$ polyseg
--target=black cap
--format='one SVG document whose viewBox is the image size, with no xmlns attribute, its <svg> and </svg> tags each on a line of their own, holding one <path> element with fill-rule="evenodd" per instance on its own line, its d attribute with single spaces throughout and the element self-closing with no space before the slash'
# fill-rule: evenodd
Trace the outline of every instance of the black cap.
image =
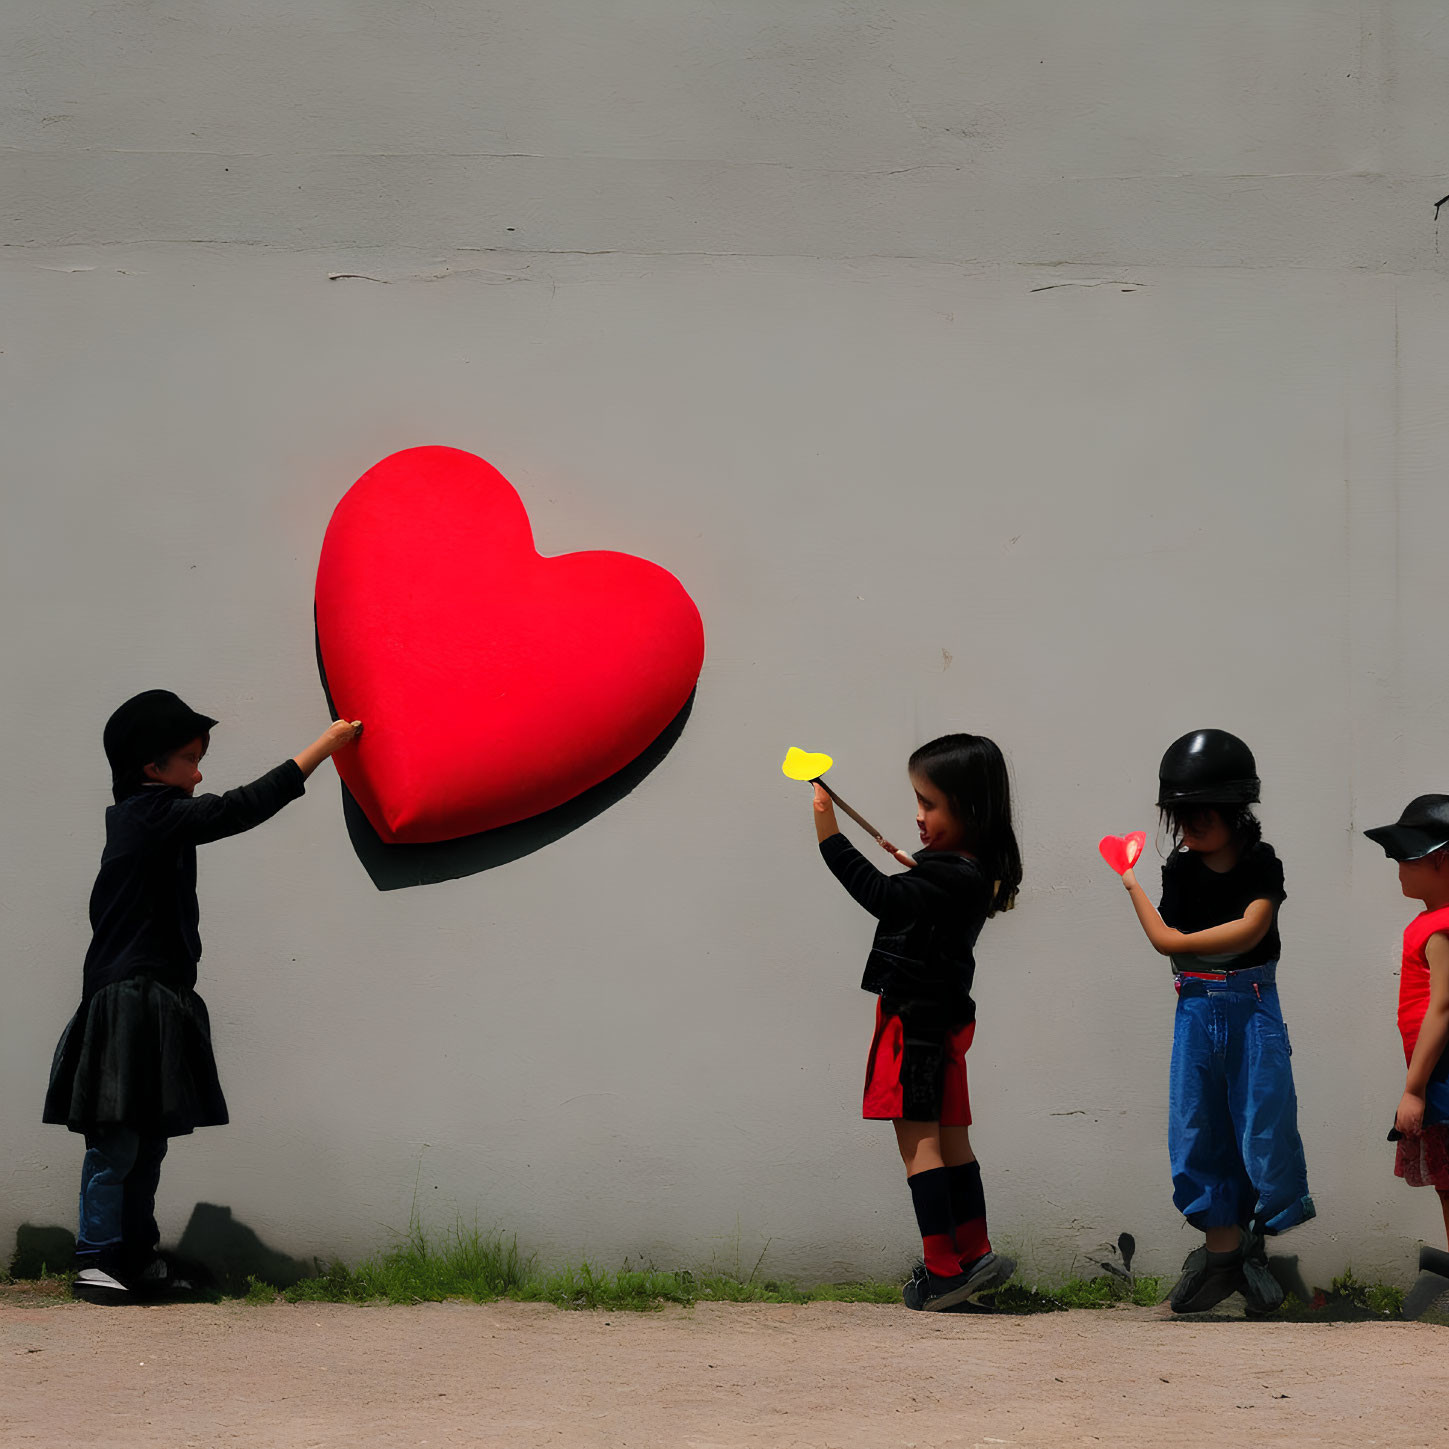
<svg viewBox="0 0 1449 1449">
<path fill-rule="evenodd" d="M 1247 804 L 1260 799 L 1260 782 L 1252 752 L 1242 740 L 1226 731 L 1205 728 L 1185 735 L 1173 743 L 1165 753 L 1159 768 L 1159 806 L 1198 804 Z"/>
<path fill-rule="evenodd" d="M 1398 861 L 1410 861 L 1419 859 L 1449 845 L 1449 796 L 1441 794 L 1425 794 L 1411 801 L 1395 824 L 1367 830 L 1362 833 L 1382 847 L 1389 858 Z"/>
<path fill-rule="evenodd" d="M 103 746 L 112 771 L 114 796 L 119 801 L 139 788 L 145 781 L 144 766 L 198 737 L 206 736 L 218 721 L 193 710 L 170 690 L 149 690 L 128 699 L 108 718 L 103 735 Z"/>
</svg>

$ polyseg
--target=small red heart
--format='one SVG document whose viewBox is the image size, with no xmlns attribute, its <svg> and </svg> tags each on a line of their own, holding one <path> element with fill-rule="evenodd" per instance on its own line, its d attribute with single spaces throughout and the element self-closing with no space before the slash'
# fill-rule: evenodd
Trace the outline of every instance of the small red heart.
<svg viewBox="0 0 1449 1449">
<path fill-rule="evenodd" d="M 418 447 L 390 455 L 365 473 L 338 502 L 323 540 L 315 593 L 318 646 L 328 689 L 340 717 L 365 722 L 361 740 L 334 756 L 340 774 L 381 839 L 395 844 L 451 840 L 542 814 L 617 773 L 647 749 L 687 703 L 703 665 L 704 637 L 699 611 L 680 583 L 660 566 L 630 555 L 597 550 L 544 558 L 535 549 L 527 513 L 515 490 L 495 468 L 471 454 L 447 447 Z"/>
<path fill-rule="evenodd" d="M 1145 832 L 1137 831 L 1121 837 L 1109 835 L 1102 838 L 1098 846 L 1099 852 L 1112 870 L 1121 876 L 1139 859 L 1145 844 Z"/>
</svg>

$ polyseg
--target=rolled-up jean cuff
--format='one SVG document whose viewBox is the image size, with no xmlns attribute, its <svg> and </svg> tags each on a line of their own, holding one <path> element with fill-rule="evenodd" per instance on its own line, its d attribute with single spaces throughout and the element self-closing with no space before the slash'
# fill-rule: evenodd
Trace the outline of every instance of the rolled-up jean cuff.
<svg viewBox="0 0 1449 1449">
<path fill-rule="evenodd" d="M 1306 1194 L 1267 1219 L 1256 1218 L 1254 1224 L 1264 1235 L 1276 1236 L 1316 1217 L 1316 1209 L 1311 1195 Z"/>
</svg>

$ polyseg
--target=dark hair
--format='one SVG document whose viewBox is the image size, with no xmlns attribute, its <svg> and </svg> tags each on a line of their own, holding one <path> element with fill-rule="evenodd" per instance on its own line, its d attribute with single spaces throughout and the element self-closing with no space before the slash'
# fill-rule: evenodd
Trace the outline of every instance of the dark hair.
<svg viewBox="0 0 1449 1449">
<path fill-rule="evenodd" d="M 1242 802 L 1215 803 L 1207 802 L 1187 802 L 1159 806 L 1160 824 L 1168 830 L 1174 852 L 1180 848 L 1184 829 L 1210 813 L 1216 813 L 1226 826 L 1237 849 L 1242 853 L 1262 840 L 1262 828 L 1250 805 Z"/>
<path fill-rule="evenodd" d="M 918 748 L 910 757 L 908 770 L 924 774 L 945 796 L 953 815 L 963 828 L 965 848 L 977 858 L 994 887 L 988 915 L 1013 908 L 1022 877 L 1020 852 L 1013 828 L 1008 771 L 1004 757 L 995 743 L 985 736 L 957 733 L 937 738 Z"/>
</svg>

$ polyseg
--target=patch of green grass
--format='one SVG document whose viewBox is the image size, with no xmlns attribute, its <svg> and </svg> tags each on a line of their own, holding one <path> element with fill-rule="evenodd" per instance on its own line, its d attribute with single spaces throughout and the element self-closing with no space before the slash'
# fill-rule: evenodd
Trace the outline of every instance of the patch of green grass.
<svg viewBox="0 0 1449 1449">
<path fill-rule="evenodd" d="M 694 1276 L 687 1272 L 650 1269 L 622 1270 L 615 1273 L 599 1270 L 585 1262 L 577 1267 L 566 1267 L 522 1284 L 517 1291 L 508 1295 L 521 1301 L 550 1303 L 560 1307 L 598 1309 L 646 1311 L 662 1307 L 668 1303 L 689 1304 L 695 1301 L 697 1294 Z"/>
<path fill-rule="evenodd" d="M 417 1303 L 457 1299 L 485 1303 L 503 1298 L 575 1308 L 633 1311 L 657 1310 L 668 1304 L 691 1305 L 698 1302 L 804 1303 L 814 1300 L 850 1302 L 891 1303 L 900 1301 L 899 1283 L 830 1284 L 804 1288 L 785 1280 L 712 1271 L 666 1270 L 644 1265 L 609 1271 L 586 1262 L 544 1272 L 533 1255 L 522 1255 L 515 1239 L 457 1223 L 440 1235 L 430 1232 L 416 1216 L 405 1234 L 394 1246 L 368 1257 L 354 1269 L 337 1260 L 283 1290 L 251 1277 L 245 1297 L 248 1303 L 351 1302 Z"/>
<path fill-rule="evenodd" d="M 1306 1304 L 1291 1294 L 1274 1316 L 1297 1321 L 1358 1321 L 1400 1317 L 1405 1294 L 1403 1289 L 1382 1283 L 1364 1283 L 1357 1279 L 1350 1267 L 1341 1275 L 1332 1279 L 1328 1291 L 1319 1290 L 1311 1304 Z"/>
<path fill-rule="evenodd" d="M 501 1233 L 488 1233 L 456 1223 L 439 1238 L 431 1235 L 415 1217 L 406 1236 L 394 1246 L 364 1260 L 355 1270 L 336 1260 L 316 1276 L 303 1279 L 282 1291 L 287 1302 L 320 1301 L 382 1301 L 397 1303 L 441 1301 L 452 1298 L 486 1303 L 504 1296 L 520 1296 L 539 1281 L 533 1258 L 522 1258 L 515 1239 L 505 1239 Z"/>
<path fill-rule="evenodd" d="M 1359 1282 L 1349 1267 L 1343 1275 L 1332 1280 L 1328 1297 L 1365 1310 L 1377 1317 L 1398 1317 L 1402 1309 L 1404 1290 L 1389 1285 Z"/>
<path fill-rule="evenodd" d="M 1071 1309 L 1101 1309 L 1127 1305 L 1147 1307 L 1159 1303 L 1165 1295 L 1160 1278 L 1140 1276 L 1129 1281 L 1112 1274 L 1087 1279 L 1075 1278 L 1053 1286 L 1029 1285 L 1018 1280 L 1011 1281 L 995 1293 L 992 1302 L 998 1311 L 1021 1314 L 1061 1311 Z"/>
<path fill-rule="evenodd" d="M 248 1275 L 246 1292 L 244 1296 L 244 1302 L 255 1305 L 268 1305 L 276 1302 L 280 1296 L 277 1289 L 252 1275 Z"/>
<path fill-rule="evenodd" d="M 759 1263 L 747 1278 L 738 1272 L 666 1270 L 644 1265 L 609 1271 L 586 1262 L 548 1271 L 540 1269 L 533 1255 L 521 1255 L 515 1239 L 456 1223 L 441 1235 L 433 1234 L 416 1218 L 397 1244 L 367 1258 L 354 1269 L 337 1261 L 283 1290 L 251 1278 L 246 1296 L 248 1303 L 290 1302 L 414 1303 L 457 1299 L 484 1303 L 504 1298 L 577 1309 L 652 1311 L 673 1303 L 686 1306 L 702 1302 L 801 1304 L 816 1301 L 899 1304 L 902 1288 L 898 1281 L 802 1285 L 776 1277 L 759 1277 Z M 1159 1279 L 1106 1277 L 1074 1280 L 1047 1288 L 1013 1283 L 998 1291 L 994 1300 L 997 1309 L 1014 1313 L 1057 1311 L 1077 1307 L 1104 1308 L 1126 1303 L 1153 1304 L 1162 1297 Z"/>
</svg>

